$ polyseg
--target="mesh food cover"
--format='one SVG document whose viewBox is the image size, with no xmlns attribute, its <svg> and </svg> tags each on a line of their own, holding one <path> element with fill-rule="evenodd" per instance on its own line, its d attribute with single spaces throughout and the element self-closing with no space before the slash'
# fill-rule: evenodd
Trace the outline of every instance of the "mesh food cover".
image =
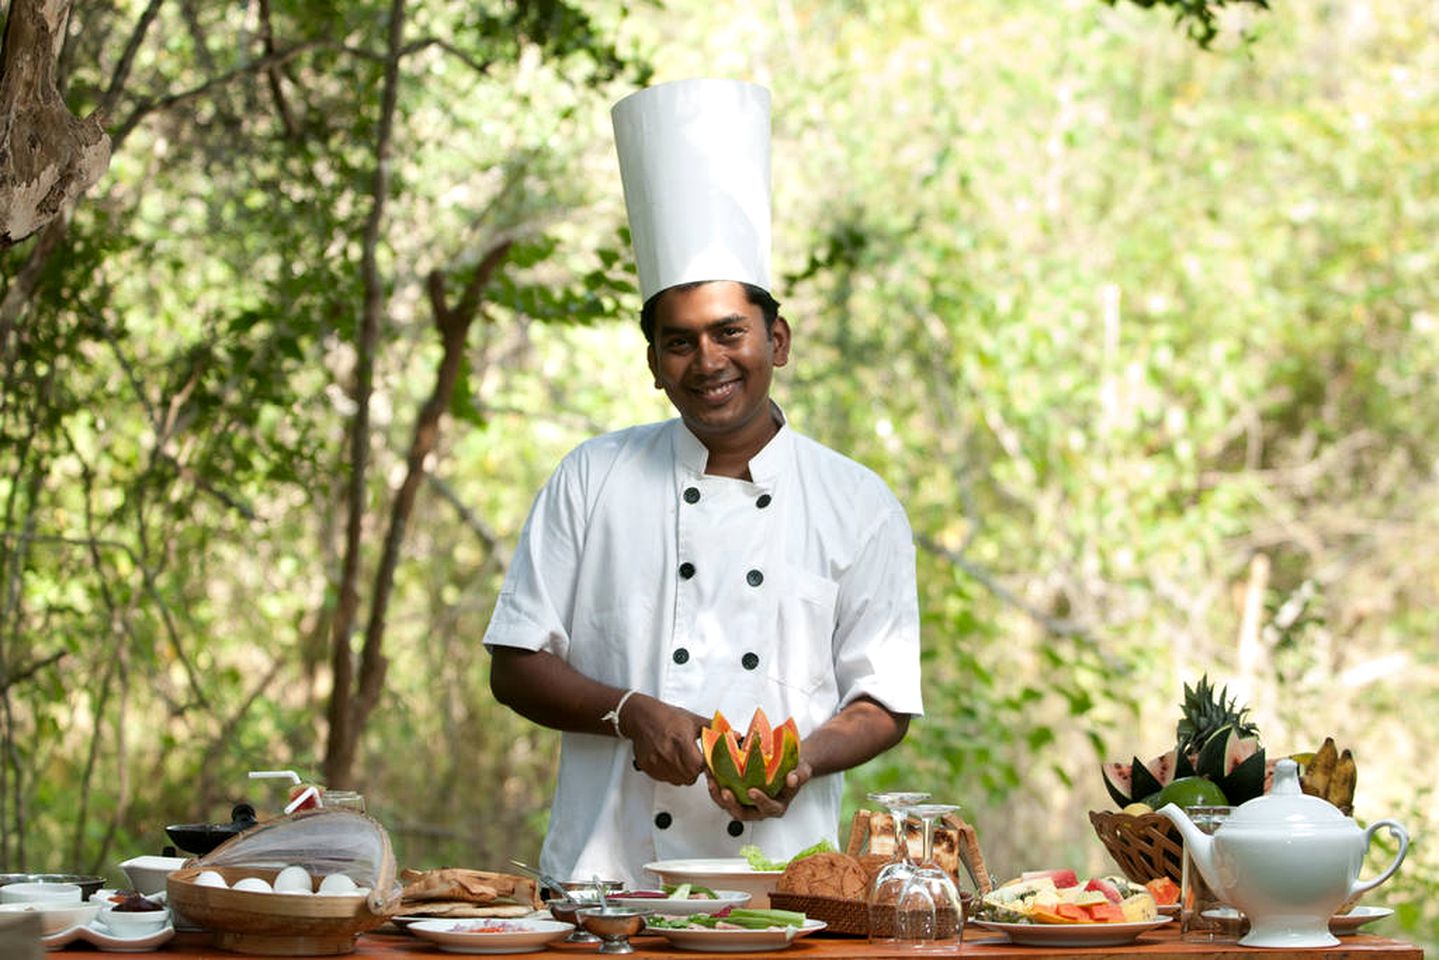
<svg viewBox="0 0 1439 960">
<path fill-rule="evenodd" d="M 351 810 L 321 808 L 266 821 L 234 837 L 194 862 L 201 866 L 281 869 L 294 864 L 303 867 L 319 879 L 336 873 L 348 876 L 357 886 L 369 888 L 368 907 L 373 914 L 384 915 L 400 902 L 401 889 L 396 879 L 396 864 L 387 832 L 377 821 Z"/>
</svg>

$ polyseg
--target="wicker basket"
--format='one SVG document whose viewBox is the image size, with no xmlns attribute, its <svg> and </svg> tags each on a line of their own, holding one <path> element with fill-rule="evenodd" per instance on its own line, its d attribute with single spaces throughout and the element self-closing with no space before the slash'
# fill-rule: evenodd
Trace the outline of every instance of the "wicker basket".
<svg viewBox="0 0 1439 960">
<path fill-rule="evenodd" d="M 771 907 L 802 912 L 809 918 L 823 921 L 826 925 L 826 933 L 866 936 L 870 935 L 869 910 L 865 901 L 777 892 L 770 895 Z M 878 936 L 893 936 L 894 912 L 891 907 L 887 916 L 882 912 L 878 913 Z M 946 937 L 952 936 L 954 920 L 953 910 L 947 913 L 941 912 L 938 918 L 939 936 Z M 966 890 L 961 893 L 962 909 L 966 920 L 972 897 Z"/>
<path fill-rule="evenodd" d="M 1153 813 L 1136 815 L 1105 811 L 1090 811 L 1089 817 L 1101 841 L 1128 879 L 1141 884 L 1160 877 L 1167 877 L 1177 884 L 1181 883 L 1183 845 L 1179 830 L 1168 819 Z"/>
</svg>

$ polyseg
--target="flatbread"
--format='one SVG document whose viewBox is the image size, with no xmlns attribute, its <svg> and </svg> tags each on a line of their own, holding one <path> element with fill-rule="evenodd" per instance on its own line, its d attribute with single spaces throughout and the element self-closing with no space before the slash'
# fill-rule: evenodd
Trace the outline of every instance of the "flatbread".
<svg viewBox="0 0 1439 960">
<path fill-rule="evenodd" d="M 412 905 L 402 904 L 401 916 L 448 919 L 453 918 L 523 918 L 534 912 L 532 908 L 524 904 L 509 903 L 479 904 L 460 901 L 429 901 Z"/>
</svg>

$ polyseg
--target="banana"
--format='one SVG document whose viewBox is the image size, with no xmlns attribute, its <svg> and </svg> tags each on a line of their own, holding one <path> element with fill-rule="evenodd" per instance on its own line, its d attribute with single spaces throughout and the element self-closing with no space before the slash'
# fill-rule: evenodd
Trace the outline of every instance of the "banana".
<svg viewBox="0 0 1439 960">
<path fill-rule="evenodd" d="M 1329 795 L 1329 784 L 1338 761 L 1338 752 L 1333 737 L 1327 737 L 1304 772 L 1301 782 L 1304 793 L 1327 799 Z"/>
<path fill-rule="evenodd" d="M 1345 748 L 1336 763 L 1328 788 L 1326 798 L 1347 816 L 1352 815 L 1354 797 L 1357 775 L 1355 760 L 1350 749 Z"/>
</svg>

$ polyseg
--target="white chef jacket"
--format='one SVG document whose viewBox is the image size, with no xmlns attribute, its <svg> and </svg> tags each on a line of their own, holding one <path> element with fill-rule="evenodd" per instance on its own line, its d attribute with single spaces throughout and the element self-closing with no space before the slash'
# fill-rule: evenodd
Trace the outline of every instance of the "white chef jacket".
<svg viewBox="0 0 1439 960">
<path fill-rule="evenodd" d="M 709 451 L 678 419 L 618 431 L 584 442 L 564 459 L 533 504 L 484 639 L 486 645 L 549 651 L 592 679 L 647 694 L 708 717 L 719 709 L 742 733 L 758 705 L 775 725 L 793 715 L 803 738 L 860 695 L 871 697 L 898 714 L 921 714 L 917 594 L 912 533 L 901 505 L 873 471 L 785 427 L 749 463 L 751 481 L 704 474 Z M 738 856 L 740 846 L 754 842 L 770 857 L 784 859 L 825 837 L 836 842 L 843 776 L 819 776 L 802 787 L 783 817 L 747 822 L 733 820 L 709 798 L 703 778 L 687 787 L 659 783 L 637 769 L 628 740 L 568 732 L 563 735 L 558 780 L 540 866 L 558 878 L 602 877 L 653 885 L 642 865 L 655 859 Z"/>
</svg>

